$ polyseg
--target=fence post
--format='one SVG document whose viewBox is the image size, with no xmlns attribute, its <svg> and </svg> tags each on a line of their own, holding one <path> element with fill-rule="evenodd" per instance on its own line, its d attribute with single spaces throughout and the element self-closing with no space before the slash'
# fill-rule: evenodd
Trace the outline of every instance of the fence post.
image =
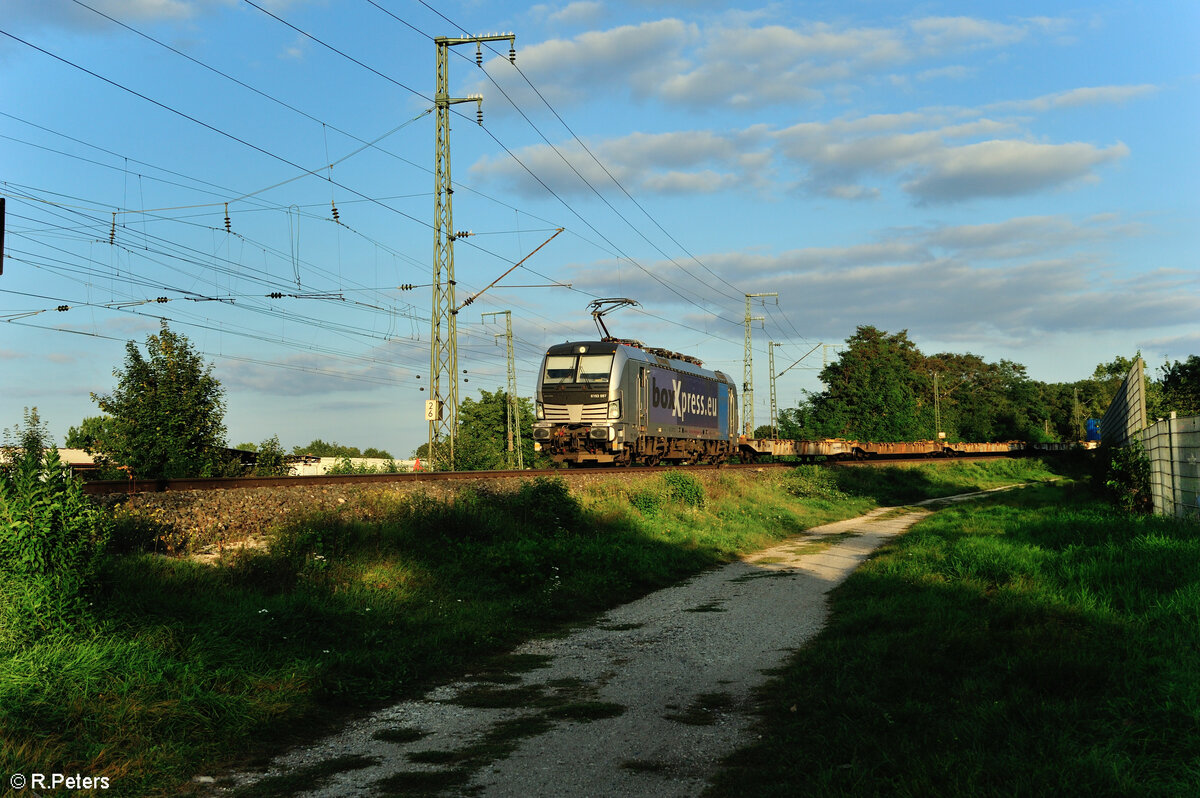
<svg viewBox="0 0 1200 798">
<path fill-rule="evenodd" d="M 1173 517 L 1182 517 L 1182 496 L 1177 496 L 1176 455 L 1176 421 L 1177 415 L 1176 411 L 1171 411 L 1167 420 L 1168 448 L 1170 467 L 1170 510 L 1169 514 Z"/>
</svg>

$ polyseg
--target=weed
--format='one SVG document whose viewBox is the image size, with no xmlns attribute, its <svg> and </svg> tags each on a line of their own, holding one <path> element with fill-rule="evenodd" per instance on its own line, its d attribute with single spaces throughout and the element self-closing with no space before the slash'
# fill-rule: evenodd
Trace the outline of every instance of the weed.
<svg viewBox="0 0 1200 798">
<path fill-rule="evenodd" d="M 791 470 L 783 479 L 783 487 L 788 493 L 799 498 L 812 498 L 838 500 L 846 498 L 847 494 L 840 490 L 835 476 L 829 468 L 813 465 L 801 465 Z"/>
<path fill-rule="evenodd" d="M 384 796 L 435 795 L 465 783 L 470 780 L 471 770 L 401 772 L 376 780 L 372 786 L 383 791 Z"/>
<path fill-rule="evenodd" d="M 426 736 L 427 732 L 407 727 L 391 727 L 376 731 L 371 737 L 377 740 L 399 744 L 414 742 Z"/>
<path fill-rule="evenodd" d="M 665 719 L 689 725 L 701 726 L 714 724 L 721 714 L 729 712 L 734 707 L 734 698 L 727 693 L 719 692 L 699 694 L 688 709 L 682 712 L 668 714 L 664 716 Z"/>
<path fill-rule="evenodd" d="M 700 613 L 723 612 L 727 611 L 721 606 L 719 601 L 713 601 L 694 607 L 685 609 L 686 612 Z"/>
<path fill-rule="evenodd" d="M 310 790 L 322 786 L 335 776 L 341 773 L 366 768 L 378 764 L 379 760 L 374 758 L 355 755 L 346 755 L 292 770 L 286 774 L 266 777 L 252 784 L 234 790 L 234 798 L 285 798 L 298 792 Z"/>
<path fill-rule="evenodd" d="M 699 508 L 703 507 L 705 502 L 705 493 L 703 485 L 692 475 L 679 471 L 669 471 L 661 474 L 661 479 L 666 487 L 669 498 L 673 501 L 688 507 Z"/>
<path fill-rule="evenodd" d="M 625 707 L 617 703 L 598 701 L 569 701 L 550 708 L 545 711 L 544 716 L 551 719 L 557 719 L 581 722 L 587 722 L 619 716 L 626 711 Z"/>
</svg>

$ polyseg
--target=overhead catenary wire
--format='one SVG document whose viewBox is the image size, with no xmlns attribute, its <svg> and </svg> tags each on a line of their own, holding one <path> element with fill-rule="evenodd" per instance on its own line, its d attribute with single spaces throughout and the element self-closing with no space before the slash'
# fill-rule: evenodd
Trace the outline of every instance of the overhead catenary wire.
<svg viewBox="0 0 1200 798">
<path fill-rule="evenodd" d="M 687 329 L 693 330 L 704 335 L 709 335 L 711 334 L 707 332 L 709 331 L 703 330 L 697 330 L 697 329 L 693 327 L 689 327 L 685 325 L 683 326 Z M 373 201 L 369 198 L 363 198 L 365 199 L 356 200 L 354 201 L 359 201 L 366 202 Z M 126 252 L 131 255 L 133 254 L 131 250 L 127 249 Z M 704 308 L 698 305 L 696 306 L 699 307 L 703 310 L 707 310 L 705 311 L 708 312 L 707 309 Z M 581 292 L 583 291 L 579 292 L 582 293 L 586 295 L 591 295 L 586 292 Z M 597 234 L 599 234 L 598 231 L 595 230 L 595 228 L 591 228 L 593 229 L 593 232 L 597 232 Z M 634 262 L 632 258 L 629 258 L 630 262 Z M 671 287 L 664 283 L 664 287 Z M 566 204 L 569 208 L 569 204 L 567 203 L 563 203 Z M 576 290 L 578 289 L 574 289 L 572 286 L 572 290 Z M 497 143 L 501 143 L 498 141 L 497 139 Z M 276 16 L 272 14 L 271 16 Z M 380 74 L 382 73 L 378 73 L 376 74 Z M 253 4 L 252 4 L 250 5 L 255 5 Z M 404 88 L 409 88 L 407 87 L 406 87 Z M 409 89 L 410 91 L 412 90 L 410 89 Z M 484 195 L 482 196 L 487 196 L 485 195 Z M 610 242 L 609 242 L 610 244 L 612 243 Z M 240 276 L 245 276 L 243 275 L 242 275 Z M 546 279 L 551 279 L 549 278 L 548 278 Z M 373 3 L 372 5 L 374 5 Z M 258 7 L 257 5 L 256 7 Z M 303 113 L 302 111 L 301 113 Z M 203 124 L 202 122 L 201 124 Z M 253 146 L 252 144 L 251 146 Z M 332 182 L 331 180 L 330 182 Z M 165 251 L 164 249 L 163 251 Z M 694 302 L 693 304 L 695 304 Z M 314 118 L 315 120 L 315 117 Z"/>
</svg>

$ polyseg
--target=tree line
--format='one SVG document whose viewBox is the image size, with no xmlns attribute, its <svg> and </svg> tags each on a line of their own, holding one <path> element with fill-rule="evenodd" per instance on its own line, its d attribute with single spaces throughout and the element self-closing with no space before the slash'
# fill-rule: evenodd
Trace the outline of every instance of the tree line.
<svg viewBox="0 0 1200 798">
<path fill-rule="evenodd" d="M 880 441 L 932 440 L 942 431 L 949 441 L 1082 441 L 1086 419 L 1101 417 L 1133 362 L 1123 356 L 1097 366 L 1091 377 L 1073 382 L 1047 383 L 1030 379 L 1023 365 L 1004 359 L 993 364 L 974 354 L 923 354 L 904 331 L 892 334 L 862 325 L 820 375 L 825 389 L 806 393 L 798 404 L 779 413 L 779 437 L 795 439 L 847 438 Z M 226 446 L 224 389 L 186 337 L 171 330 L 164 320 L 158 333 L 147 336 L 144 355 L 133 340 L 126 344 L 124 365 L 113 372 L 118 382 L 111 393 L 91 395 L 102 412 L 69 429 L 66 446 L 84 449 L 96 456 L 100 477 L 162 479 L 243 475 L 247 467 Z M 531 399 L 518 397 L 518 433 L 509 449 L 507 432 L 509 396 L 500 389 L 461 402 L 455 444 L 455 468 L 462 470 L 515 468 L 517 446 L 527 467 L 548 466 L 548 459 L 535 452 L 530 432 L 533 408 Z M 1174 410 L 1183 415 L 1200 414 L 1200 358 L 1193 354 L 1183 361 L 1168 362 L 1146 377 L 1147 405 L 1152 419 Z M 316 439 L 306 445 L 293 447 L 291 454 L 341 458 L 349 468 L 349 457 L 392 459 L 388 452 L 373 447 L 364 449 Z M 290 458 L 275 435 L 261 442 L 238 447 L 256 451 L 255 474 L 287 474 Z M 428 462 L 428 444 L 422 444 L 412 453 L 430 468 L 446 465 Z M 758 437 L 770 437 L 769 425 L 754 430 Z"/>
<path fill-rule="evenodd" d="M 942 431 L 947 440 L 973 442 L 1020 440 L 1039 442 L 1084 440 L 1086 419 L 1100 419 L 1135 360 L 1119 356 L 1110 362 L 1097 365 L 1091 377 L 1073 382 L 1047 383 L 1031 379 L 1023 365 L 1004 359 L 991 363 L 976 355 L 949 353 L 924 355 L 904 330 L 891 334 L 871 326 L 859 326 L 836 359 L 819 373 L 825 389 L 806 393 L 797 406 L 779 413 L 779 437 L 802 439 L 842 438 L 879 441 L 933 440 Z M 1200 358 L 1193 354 L 1184 361 L 1168 362 L 1146 377 L 1147 412 L 1153 420 L 1175 410 L 1181 415 L 1200 414 Z M 758 427 L 756 435 L 769 436 L 769 427 Z"/>
</svg>

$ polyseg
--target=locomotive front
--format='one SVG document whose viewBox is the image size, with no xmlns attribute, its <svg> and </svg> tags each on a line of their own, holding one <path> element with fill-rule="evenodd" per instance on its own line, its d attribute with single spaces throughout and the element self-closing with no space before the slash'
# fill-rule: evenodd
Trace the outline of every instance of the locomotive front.
<svg viewBox="0 0 1200 798">
<path fill-rule="evenodd" d="M 552 345 L 545 356 L 539 376 L 533 437 L 536 449 L 551 456 L 558 463 L 577 464 L 652 465 L 661 462 L 721 462 L 736 453 L 737 433 L 736 388 L 725 374 L 704 370 L 696 360 L 676 353 L 609 340 Z"/>
<path fill-rule="evenodd" d="M 579 342 L 551 345 L 544 359 L 538 382 L 536 404 L 536 420 L 533 426 L 535 448 L 551 455 L 556 461 L 610 463 L 627 460 L 626 437 L 637 434 L 630 420 L 623 415 L 623 399 L 627 396 L 636 402 L 633 386 L 622 384 L 628 359 L 621 345 L 614 342 Z"/>
</svg>

